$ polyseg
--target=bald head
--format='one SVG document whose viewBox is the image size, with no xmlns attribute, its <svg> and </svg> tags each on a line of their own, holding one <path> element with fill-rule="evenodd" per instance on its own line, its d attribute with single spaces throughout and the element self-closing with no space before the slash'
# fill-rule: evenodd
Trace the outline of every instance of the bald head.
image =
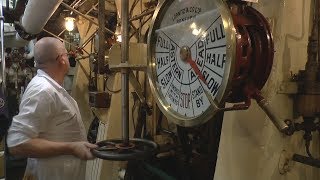
<svg viewBox="0 0 320 180">
<path fill-rule="evenodd" d="M 41 69 L 48 66 L 47 65 L 54 63 L 58 55 L 65 52 L 66 51 L 62 42 L 56 38 L 50 37 L 45 37 L 41 39 L 35 44 L 34 51 L 34 59 L 36 63 L 36 67 L 40 69 Z"/>
</svg>

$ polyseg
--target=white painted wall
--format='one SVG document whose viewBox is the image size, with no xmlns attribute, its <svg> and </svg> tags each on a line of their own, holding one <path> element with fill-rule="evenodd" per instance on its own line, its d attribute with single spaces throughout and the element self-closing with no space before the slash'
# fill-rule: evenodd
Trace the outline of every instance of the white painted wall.
<svg viewBox="0 0 320 180">
<path fill-rule="evenodd" d="M 320 173 L 319 169 L 297 163 L 290 162 L 290 171 L 284 175 L 280 175 L 278 165 L 282 150 L 289 153 L 297 153 L 305 155 L 305 151 L 303 137 L 303 133 L 297 133 L 291 137 L 286 137 L 278 132 L 271 122 L 261 109 L 254 102 L 248 111 L 229 112 L 225 113 L 217 165 L 215 176 L 214 180 L 320 180 Z M 272 72 L 266 85 L 262 91 L 264 96 L 268 99 L 270 103 L 282 118 L 292 118 L 292 100 L 286 95 L 277 94 L 277 91 L 282 81 L 287 81 L 291 71 L 296 74 L 299 69 L 303 69 L 306 62 L 307 41 L 309 32 L 310 0 L 259 0 L 260 3 L 253 5 L 272 22 L 275 44 L 275 57 Z M 313 136 L 313 142 L 311 150 L 316 157 L 320 157 L 319 144 L 319 135 Z"/>
</svg>

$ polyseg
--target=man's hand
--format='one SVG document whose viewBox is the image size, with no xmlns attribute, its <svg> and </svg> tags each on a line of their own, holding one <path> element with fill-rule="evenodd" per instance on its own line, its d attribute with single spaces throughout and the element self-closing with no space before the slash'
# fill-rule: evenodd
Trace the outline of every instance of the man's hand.
<svg viewBox="0 0 320 180">
<path fill-rule="evenodd" d="M 98 147 L 97 145 L 86 142 L 82 141 L 84 142 L 72 142 L 70 145 L 71 150 L 72 154 L 73 155 L 83 160 L 90 160 L 95 158 L 92 154 L 90 150 Z"/>
</svg>

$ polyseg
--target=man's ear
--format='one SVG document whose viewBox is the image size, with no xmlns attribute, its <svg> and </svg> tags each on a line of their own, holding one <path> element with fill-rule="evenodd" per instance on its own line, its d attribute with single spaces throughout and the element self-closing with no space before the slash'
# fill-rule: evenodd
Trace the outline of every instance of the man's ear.
<svg viewBox="0 0 320 180">
<path fill-rule="evenodd" d="M 58 59 L 59 63 L 64 64 L 65 64 L 65 62 L 63 58 L 61 57 Z"/>
</svg>

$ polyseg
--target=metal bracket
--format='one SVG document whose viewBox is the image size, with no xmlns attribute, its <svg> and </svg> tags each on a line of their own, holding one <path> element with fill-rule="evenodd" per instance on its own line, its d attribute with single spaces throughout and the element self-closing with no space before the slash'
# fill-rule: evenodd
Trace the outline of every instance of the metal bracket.
<svg viewBox="0 0 320 180">
<path fill-rule="evenodd" d="M 137 64 L 133 65 L 126 63 L 121 63 L 118 65 L 109 65 L 110 70 L 114 71 L 119 72 L 124 68 L 127 68 L 131 70 L 144 71 L 148 70 L 147 69 L 147 66 L 145 65 L 139 65 Z"/>
<path fill-rule="evenodd" d="M 134 87 L 135 91 L 137 94 L 140 101 L 146 109 L 146 110 L 149 116 L 150 115 L 152 114 L 151 109 L 147 103 L 145 98 L 142 92 L 143 92 L 141 86 L 140 82 L 138 81 L 133 72 L 132 69 L 129 69 L 129 80 L 130 84 Z"/>
<path fill-rule="evenodd" d="M 244 1 L 249 2 L 258 3 L 259 0 L 241 0 Z"/>
<path fill-rule="evenodd" d="M 143 107 L 145 107 L 148 114 L 149 116 L 152 112 L 151 111 L 151 106 L 150 108 L 146 101 L 146 100 L 142 92 L 143 92 L 141 86 L 140 82 L 137 79 L 133 72 L 133 70 L 142 71 L 146 72 L 147 66 L 145 65 L 133 65 L 126 63 L 121 63 L 118 65 L 110 65 L 109 67 L 111 71 L 121 72 L 122 70 L 127 69 L 128 71 L 129 77 L 129 81 L 132 86 L 137 94 L 140 101 L 143 105 Z"/>
<path fill-rule="evenodd" d="M 25 30 L 22 25 L 18 22 L 14 23 L 15 28 L 21 38 L 25 40 L 30 41 L 30 40 L 35 39 L 38 34 L 31 34 L 25 31 Z"/>
</svg>

